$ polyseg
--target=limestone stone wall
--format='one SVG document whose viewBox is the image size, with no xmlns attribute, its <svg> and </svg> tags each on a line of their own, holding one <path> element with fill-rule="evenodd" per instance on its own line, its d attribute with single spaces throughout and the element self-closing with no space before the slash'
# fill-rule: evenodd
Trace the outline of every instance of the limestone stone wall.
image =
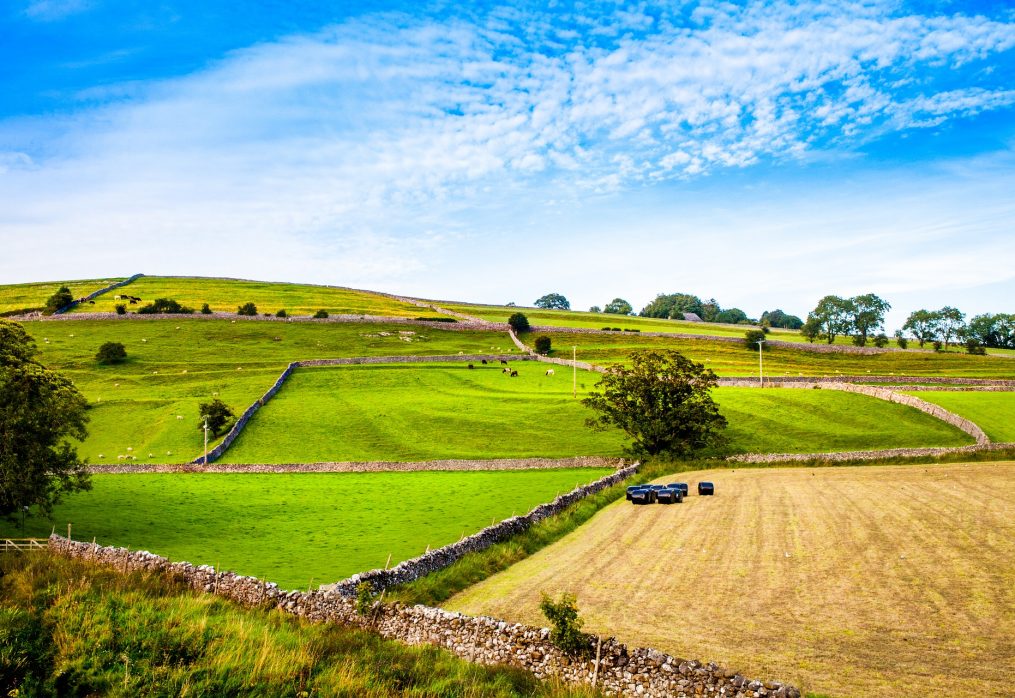
<svg viewBox="0 0 1015 698">
<path fill-rule="evenodd" d="M 111 474 L 189 472 L 224 473 L 299 473 L 322 472 L 408 472 L 431 471 L 483 471 L 623 467 L 624 463 L 622 459 L 592 456 L 556 459 L 542 458 L 485 459 L 479 460 L 452 459 L 412 462 L 375 461 L 371 462 L 335 462 L 268 464 L 210 464 L 206 467 L 196 464 L 113 464 L 89 466 L 89 472 Z"/>
<path fill-rule="evenodd" d="M 55 311 L 54 317 L 63 315 L 77 306 L 111 290 L 125 286 L 144 276 L 143 274 L 135 274 L 127 279 L 110 285 L 89 294 L 81 299 L 76 299 L 67 305 Z"/>
<path fill-rule="evenodd" d="M 527 670 L 539 678 L 555 677 L 572 685 L 595 685 L 610 695 L 689 698 L 699 696 L 800 698 L 800 690 L 782 683 L 752 679 L 714 664 L 682 659 L 649 648 L 629 648 L 612 638 L 592 638 L 585 658 L 566 657 L 549 640 L 549 630 L 483 617 L 473 617 L 421 605 L 375 604 L 370 614 L 358 615 L 354 600 L 333 591 L 321 590 L 305 592 L 280 590 L 276 584 L 185 562 L 174 563 L 152 553 L 71 541 L 54 534 L 48 542 L 52 553 L 109 565 L 124 572 L 142 570 L 179 579 L 195 590 L 216 594 L 248 606 L 272 606 L 286 613 L 316 622 L 331 622 L 373 630 L 384 637 L 410 644 L 428 644 L 442 647 L 465 660 L 488 665 L 507 665 Z"/>
<path fill-rule="evenodd" d="M 402 562 L 390 569 L 377 569 L 357 574 L 326 588 L 347 596 L 355 596 L 357 584 L 368 581 L 377 593 L 391 586 L 407 583 L 450 565 L 468 553 L 480 551 L 524 531 L 534 524 L 550 516 L 557 514 L 588 496 L 621 482 L 637 472 L 639 464 L 635 463 L 588 484 L 580 486 L 565 494 L 557 496 L 553 501 L 539 505 L 525 515 L 511 517 L 444 547 L 428 551 L 422 555 Z"/>
</svg>

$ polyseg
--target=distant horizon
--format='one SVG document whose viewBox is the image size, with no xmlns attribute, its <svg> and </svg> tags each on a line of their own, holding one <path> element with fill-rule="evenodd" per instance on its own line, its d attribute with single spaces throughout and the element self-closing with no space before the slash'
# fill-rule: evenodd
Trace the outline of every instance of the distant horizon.
<svg viewBox="0 0 1015 698">
<path fill-rule="evenodd" d="M 876 294 L 893 304 L 886 326 L 899 328 L 913 309 L 956 306 L 968 315 L 1015 311 L 1015 9 L 1000 0 L 771 0 L 652 2 L 629 8 L 606 2 L 478 5 L 390 0 L 326 7 L 311 3 L 259 5 L 172 0 L 152 6 L 120 0 L 17 0 L 0 12 L 4 94 L 0 109 L 0 284 L 147 273 L 323 284 L 466 302 L 527 305 L 546 292 L 561 292 L 580 311 L 622 296 L 638 310 L 660 293 L 687 292 L 744 310 L 751 318 L 777 308 L 803 318 L 824 295 Z"/>
</svg>

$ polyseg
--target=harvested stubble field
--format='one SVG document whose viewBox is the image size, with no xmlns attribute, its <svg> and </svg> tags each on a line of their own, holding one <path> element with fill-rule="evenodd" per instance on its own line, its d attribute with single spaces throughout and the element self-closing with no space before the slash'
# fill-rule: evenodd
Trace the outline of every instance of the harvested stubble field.
<svg viewBox="0 0 1015 698">
<path fill-rule="evenodd" d="M 908 394 L 941 406 L 972 421 L 981 427 L 993 441 L 1005 443 L 1015 442 L 1015 392 L 999 392 L 917 391 Z"/>
<path fill-rule="evenodd" d="M 892 695 L 999 696 L 1011 694 L 1011 667 L 1015 661 L 1015 527 L 1015 462 L 933 465 L 721 470 L 668 477 L 661 481 L 683 480 L 716 482 L 715 498 L 691 496 L 682 505 L 639 507 L 618 501 L 557 543 L 453 598 L 447 608 L 538 624 L 540 591 L 576 593 L 587 629 L 684 656 L 714 660 L 745 673 L 773 677 L 828 696 L 878 697 Z"/>
<path fill-rule="evenodd" d="M 74 539 L 148 550 L 174 560 L 213 565 L 274 581 L 289 589 L 332 583 L 357 572 L 384 566 L 390 552 L 392 565 L 423 553 L 426 548 L 446 545 L 504 518 L 529 511 L 538 504 L 612 472 L 604 467 L 529 471 L 269 474 L 162 474 L 94 475 L 94 490 L 73 495 L 56 509 L 51 522 L 30 518 L 23 533 L 7 522 L 0 523 L 0 536 L 49 536 L 53 525 L 63 535 L 70 521 Z"/>
<path fill-rule="evenodd" d="M 123 281 L 126 277 L 115 278 L 71 281 L 63 282 L 41 282 L 7 285 L 0 285 L 0 313 L 45 308 L 46 301 L 62 286 L 67 286 L 74 298 L 79 298 L 119 281 Z"/>
<path fill-rule="evenodd" d="M 850 375 L 951 376 L 989 378 L 1015 378 L 1015 360 L 994 356 L 975 356 L 953 352 L 940 352 L 895 351 L 870 355 L 861 355 L 842 352 L 821 353 L 782 347 L 766 346 L 764 350 L 764 376 L 773 380 L 788 376 L 823 376 Z M 720 376 L 758 376 L 758 354 L 739 343 L 670 337 L 639 336 L 635 333 L 572 334 L 547 333 L 557 351 L 550 355 L 571 359 L 571 345 L 577 345 L 577 360 L 601 365 L 627 362 L 631 352 L 648 349 L 674 349 L 714 370 Z"/>
<path fill-rule="evenodd" d="M 199 312 L 203 303 L 208 303 L 211 310 L 235 313 L 240 305 L 250 302 L 255 304 L 259 313 L 273 314 L 282 309 L 293 315 L 312 315 L 321 309 L 333 314 L 373 315 L 403 317 L 439 317 L 434 311 L 367 291 L 325 286 L 211 278 L 143 276 L 129 285 L 98 297 L 93 305 L 77 306 L 73 312 L 114 312 L 117 294 L 125 294 L 142 298 L 142 305 L 158 298 L 170 298 Z M 128 310 L 134 311 L 140 306 L 128 304 Z"/>
<path fill-rule="evenodd" d="M 140 463 L 183 463 L 197 456 L 204 442 L 198 426 L 198 405 L 217 395 L 239 414 L 268 389 L 291 360 L 356 356 L 483 353 L 511 347 L 508 336 L 495 332 L 462 332 L 403 325 L 342 323 L 320 324 L 216 320 L 189 320 L 182 316 L 179 320 L 40 321 L 22 323 L 39 347 L 40 362 L 69 376 L 92 404 L 89 437 L 77 451 L 94 463 L 117 462 L 117 455 L 136 454 Z M 124 343 L 129 357 L 123 364 L 102 366 L 94 358 L 98 347 L 109 340 Z"/>
</svg>

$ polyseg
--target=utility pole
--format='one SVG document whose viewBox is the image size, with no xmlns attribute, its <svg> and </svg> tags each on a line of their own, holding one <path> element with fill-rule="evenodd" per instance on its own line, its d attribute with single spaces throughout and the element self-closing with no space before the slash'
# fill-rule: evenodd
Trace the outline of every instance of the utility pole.
<svg viewBox="0 0 1015 698">
<path fill-rule="evenodd" d="M 207 467 L 208 461 L 208 422 L 206 416 L 204 423 L 204 466 Z"/>
<path fill-rule="evenodd" d="M 577 399 L 576 398 L 576 373 L 577 369 L 576 362 L 576 345 L 573 345 L 573 398 Z"/>
<path fill-rule="evenodd" d="M 763 389 L 763 344 L 765 341 L 764 339 L 757 342 L 759 349 L 759 384 Z"/>
</svg>

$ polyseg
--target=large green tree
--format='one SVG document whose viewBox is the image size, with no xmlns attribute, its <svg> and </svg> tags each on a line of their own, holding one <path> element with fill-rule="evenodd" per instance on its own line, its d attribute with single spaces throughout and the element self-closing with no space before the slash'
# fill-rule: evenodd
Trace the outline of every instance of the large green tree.
<svg viewBox="0 0 1015 698">
<path fill-rule="evenodd" d="M 570 310 L 570 303 L 562 294 L 556 293 L 549 293 L 536 300 L 534 304 L 536 308 L 549 309 Z"/>
<path fill-rule="evenodd" d="M 951 338 L 961 334 L 964 329 L 965 314 L 956 308 L 948 306 L 937 311 L 937 315 L 941 334 L 944 340 L 946 350 L 949 345 Z"/>
<path fill-rule="evenodd" d="M 614 299 L 604 307 L 603 312 L 611 314 L 629 315 L 633 310 L 631 304 L 627 301 L 619 297 Z"/>
<path fill-rule="evenodd" d="M 700 298 L 692 294 L 680 293 L 660 294 L 640 311 L 640 315 L 645 317 L 683 319 L 683 313 L 693 313 L 703 317 L 704 307 Z"/>
<path fill-rule="evenodd" d="M 631 449 L 635 454 L 683 456 L 726 443 L 721 432 L 728 424 L 709 393 L 718 381 L 714 372 L 672 350 L 635 352 L 631 357 L 631 368 L 620 365 L 611 366 L 597 386 L 602 392 L 595 392 L 583 400 L 583 404 L 599 413 L 597 417 L 586 420 L 586 426 L 599 430 L 618 426 L 633 440 Z"/>
<path fill-rule="evenodd" d="M 933 341 L 938 335 L 940 328 L 940 318 L 936 311 L 929 311 L 924 309 L 911 312 L 904 324 L 902 329 L 911 333 L 913 337 L 917 340 L 921 348 L 929 341 Z"/>
<path fill-rule="evenodd" d="M 54 294 L 47 299 L 46 306 L 46 310 L 47 314 L 52 314 L 58 310 L 68 305 L 74 300 L 70 289 L 66 286 L 61 286 Z"/>
<path fill-rule="evenodd" d="M 20 324 L 0 320 L 0 517 L 13 519 L 34 508 L 38 514 L 48 515 L 64 493 L 90 489 L 88 472 L 78 458 L 72 440 L 83 440 L 87 435 L 87 401 L 68 378 L 48 369 L 36 360 L 37 349 L 34 342 Z"/>
<path fill-rule="evenodd" d="M 885 315 L 891 308 L 891 304 L 872 293 L 868 293 L 850 298 L 850 318 L 855 339 L 855 343 L 859 346 L 865 346 L 870 335 L 883 327 Z"/>
<path fill-rule="evenodd" d="M 824 337 L 828 344 L 833 344 L 837 336 L 848 333 L 852 325 L 853 306 L 851 301 L 831 294 L 822 298 L 808 317 L 813 318 L 820 328 L 820 336 Z"/>
</svg>

